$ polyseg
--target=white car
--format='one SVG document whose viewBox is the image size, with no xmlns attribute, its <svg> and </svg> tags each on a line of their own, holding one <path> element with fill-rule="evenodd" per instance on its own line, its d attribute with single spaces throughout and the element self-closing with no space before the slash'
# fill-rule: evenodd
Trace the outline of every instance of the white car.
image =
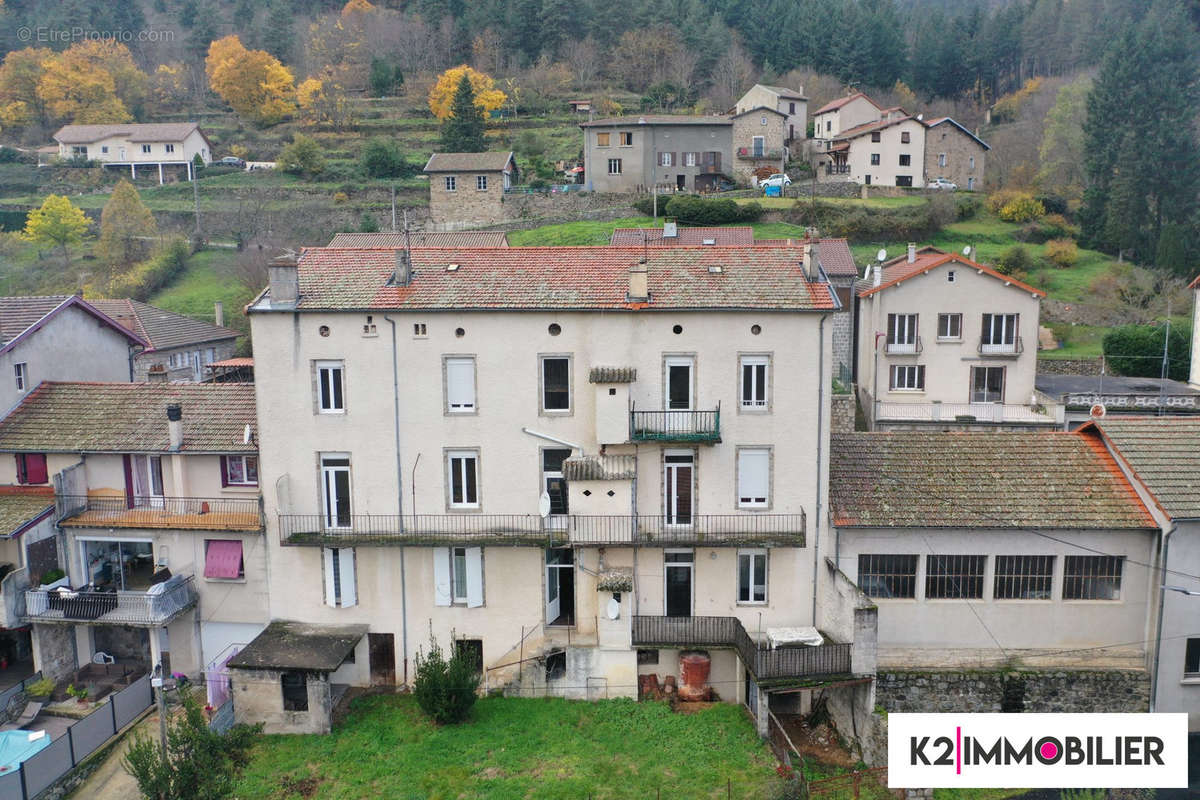
<svg viewBox="0 0 1200 800">
<path fill-rule="evenodd" d="M 939 177 L 932 180 L 927 183 L 927 188 L 938 190 L 957 190 L 958 188 L 956 184 L 942 177 Z"/>
<path fill-rule="evenodd" d="M 786 174 L 780 173 L 770 175 L 772 176 L 759 182 L 759 187 L 765 189 L 766 187 L 775 186 L 782 188 L 791 185 L 792 181 Z"/>
</svg>

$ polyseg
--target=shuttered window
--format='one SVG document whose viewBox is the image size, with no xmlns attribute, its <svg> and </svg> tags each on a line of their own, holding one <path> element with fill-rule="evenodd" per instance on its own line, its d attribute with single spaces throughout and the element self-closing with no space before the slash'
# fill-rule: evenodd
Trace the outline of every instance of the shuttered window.
<svg viewBox="0 0 1200 800">
<path fill-rule="evenodd" d="M 345 608 L 357 605 L 355 559 L 355 550 L 351 548 L 323 548 L 324 564 L 325 602 L 327 606 Z"/>
<path fill-rule="evenodd" d="M 742 508 L 763 508 L 769 504 L 770 463 L 770 451 L 766 449 L 747 449 L 738 450 L 738 505 Z"/>
<path fill-rule="evenodd" d="M 473 413 L 476 409 L 475 384 L 475 359 L 471 357 L 454 357 L 445 359 L 447 409 L 448 413 Z"/>
<path fill-rule="evenodd" d="M 434 576 L 435 606 L 465 605 L 470 608 L 480 607 L 484 605 L 483 560 L 482 547 L 439 547 L 434 549 Z"/>
</svg>

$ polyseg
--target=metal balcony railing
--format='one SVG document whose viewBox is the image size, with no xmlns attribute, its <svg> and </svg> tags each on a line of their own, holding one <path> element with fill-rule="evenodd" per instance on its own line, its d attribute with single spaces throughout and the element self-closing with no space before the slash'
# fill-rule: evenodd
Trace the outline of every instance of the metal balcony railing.
<svg viewBox="0 0 1200 800">
<path fill-rule="evenodd" d="M 801 547 L 805 545 L 806 517 L 803 512 L 794 514 L 677 515 L 669 519 L 662 515 L 623 516 L 619 515 L 507 515 L 462 514 L 428 515 L 352 515 L 341 520 L 346 525 L 330 526 L 322 514 L 283 514 L 279 515 L 280 541 L 282 545 L 334 546 L 369 545 L 430 545 L 453 544 L 554 546 L 561 545 L 609 545 L 668 546 L 673 545 L 734 546 L 751 544 Z"/>
<path fill-rule="evenodd" d="M 635 409 L 630 411 L 630 441 L 652 441 L 717 443 L 721 442 L 720 429 L 720 408 L 719 403 L 715 410 L 692 410 L 640 411 Z"/>
<path fill-rule="evenodd" d="M 886 353 L 890 355 L 899 355 L 920 354 L 923 350 L 923 345 L 921 337 L 917 335 L 912 342 L 887 342 L 885 346 Z"/>
<path fill-rule="evenodd" d="M 978 352 L 984 356 L 1014 356 L 1023 353 L 1023 344 L 1022 337 L 1017 336 L 1014 341 L 997 343 L 987 342 L 981 338 L 978 347 Z"/>
<path fill-rule="evenodd" d="M 253 531 L 264 528 L 259 497 L 217 498 L 179 497 L 139 498 L 131 504 L 125 496 L 64 495 L 57 498 L 58 506 L 61 510 L 60 524 L 70 527 L 84 527 L 178 529 Z"/>
<path fill-rule="evenodd" d="M 737 157 L 741 159 L 747 159 L 752 160 L 756 159 L 779 160 L 783 159 L 783 151 L 780 149 L 758 149 L 751 147 L 741 147 L 737 149 Z"/>
<path fill-rule="evenodd" d="M 40 622 L 76 622 L 80 621 L 139 626 L 156 626 L 165 624 L 196 604 L 196 595 L 192 576 L 177 576 L 144 591 L 117 591 L 113 592 L 87 591 L 31 590 L 25 592 L 25 620 Z"/>
<path fill-rule="evenodd" d="M 705 647 L 736 649 L 743 664 L 754 676 L 757 681 L 774 680 L 851 674 L 851 644 L 832 644 L 810 647 L 766 649 L 754 642 L 736 617 L 668 617 L 635 615 L 632 619 L 632 646 L 640 647 L 700 648 Z"/>
</svg>

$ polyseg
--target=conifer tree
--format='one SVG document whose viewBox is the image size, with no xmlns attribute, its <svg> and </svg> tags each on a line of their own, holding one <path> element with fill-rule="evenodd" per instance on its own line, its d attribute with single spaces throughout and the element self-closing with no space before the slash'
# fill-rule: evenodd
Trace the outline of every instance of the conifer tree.
<svg viewBox="0 0 1200 800">
<path fill-rule="evenodd" d="M 487 148 L 484 132 L 484 119 L 481 110 L 476 106 L 473 88 L 468 77 L 465 73 L 460 80 L 451 105 L 451 115 L 443 122 L 441 134 L 441 151 L 446 152 L 484 152 Z"/>
</svg>

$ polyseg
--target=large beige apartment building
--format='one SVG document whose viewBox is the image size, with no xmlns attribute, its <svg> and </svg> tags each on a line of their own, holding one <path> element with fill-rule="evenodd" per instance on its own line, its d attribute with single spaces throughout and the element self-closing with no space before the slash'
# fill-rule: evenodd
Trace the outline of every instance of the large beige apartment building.
<svg viewBox="0 0 1200 800">
<path fill-rule="evenodd" d="M 1018 427 L 1062 424 L 1061 409 L 1035 394 L 1035 382 L 1040 300 L 1045 293 L 961 256 L 910 244 L 906 254 L 871 269 L 871 280 L 860 283 L 857 333 L 858 351 L 856 374 L 862 405 L 872 429 L 928 427 Z"/>
<path fill-rule="evenodd" d="M 710 688 L 722 699 L 747 702 L 767 720 L 762 681 L 792 685 L 870 671 L 873 651 L 856 651 L 854 626 L 873 622 L 866 598 L 818 564 L 826 510 L 832 317 L 837 300 L 802 246 L 611 247 L 377 250 L 314 248 L 272 264 L 269 289 L 250 306 L 261 417 L 272 625 L 231 663 L 238 718 L 265 721 L 269 730 L 328 730 L 330 708 L 345 685 L 411 683 L 414 657 L 433 637 L 445 648 L 464 649 L 482 666 L 485 687 L 582 697 L 636 696 L 639 683 L 678 674 L 681 650 L 702 648 L 711 660 Z M 805 627 L 821 627 L 826 644 L 799 650 L 785 646 Z"/>
</svg>

